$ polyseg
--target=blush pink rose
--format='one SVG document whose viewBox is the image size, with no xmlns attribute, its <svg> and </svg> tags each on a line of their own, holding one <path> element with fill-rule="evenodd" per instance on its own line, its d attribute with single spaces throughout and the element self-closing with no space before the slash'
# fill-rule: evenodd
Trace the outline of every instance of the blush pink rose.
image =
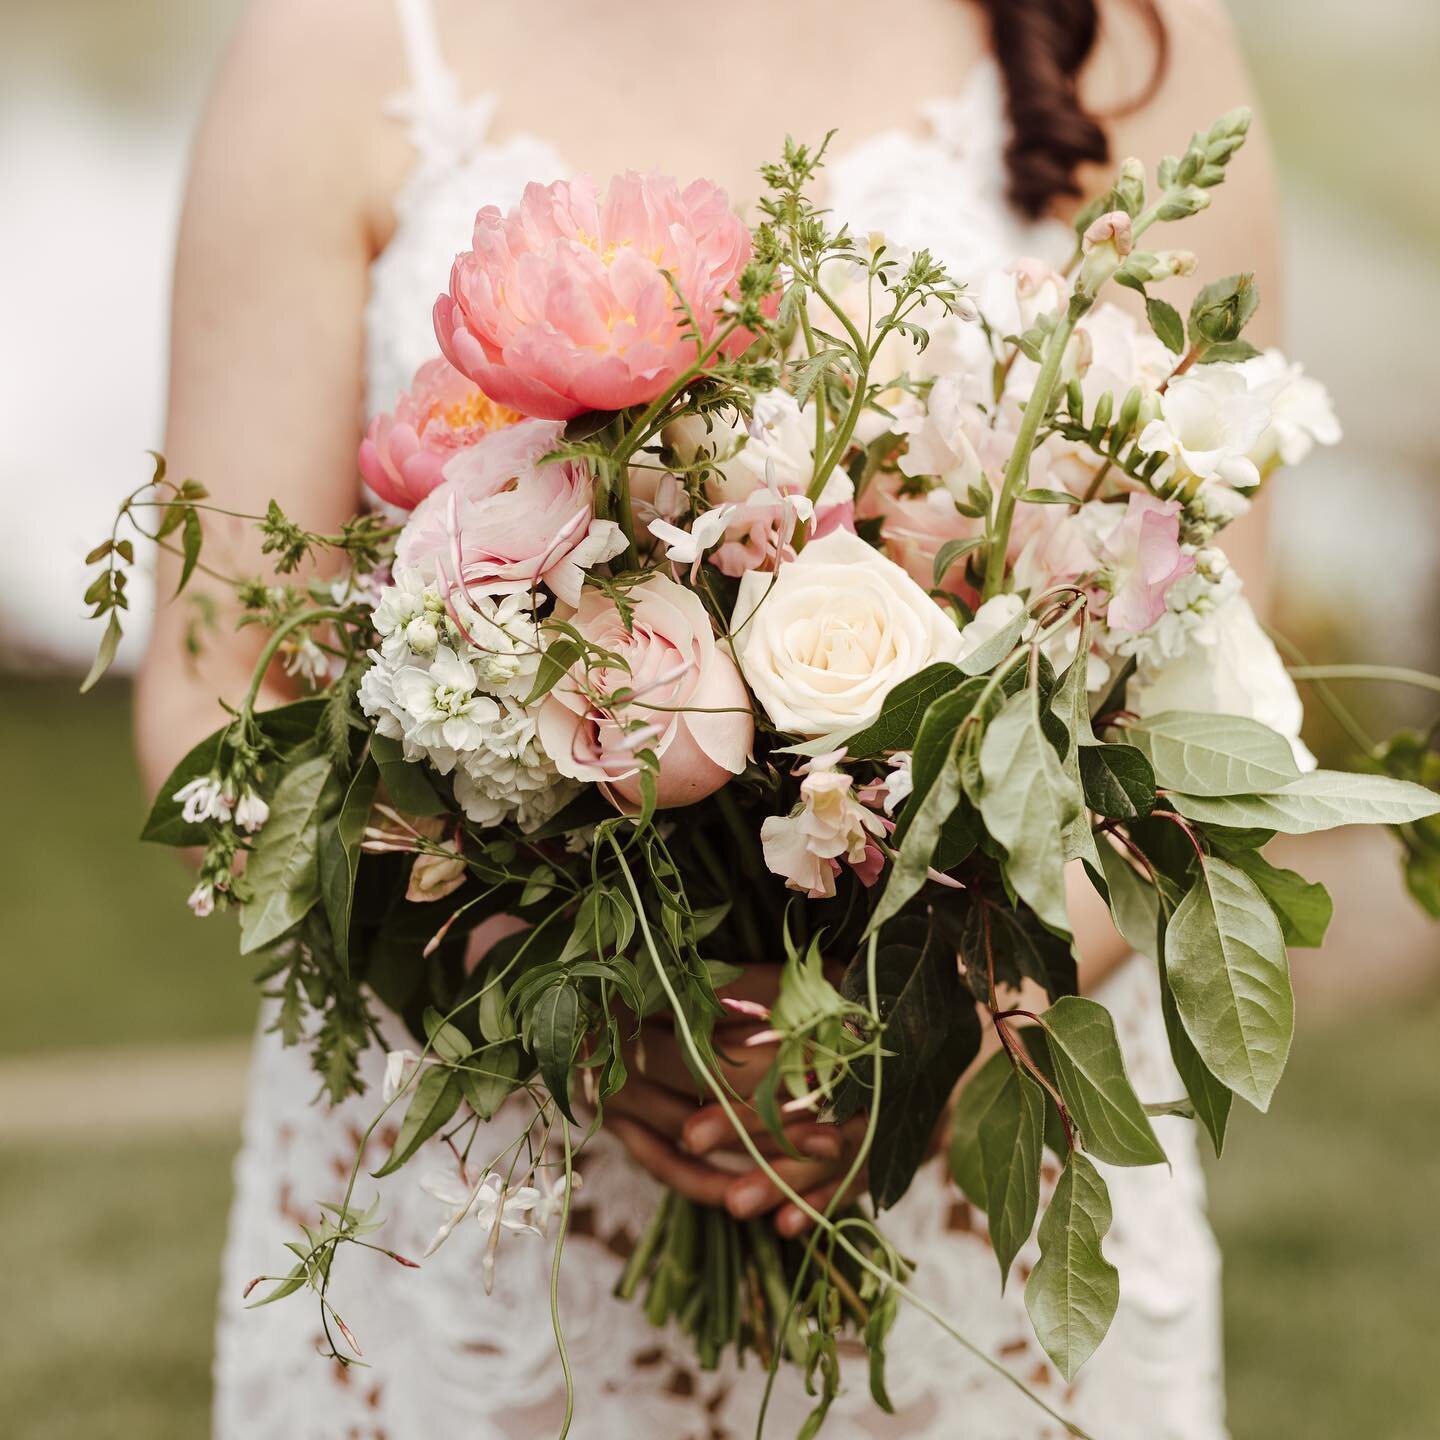
<svg viewBox="0 0 1440 1440">
<path fill-rule="evenodd" d="M 649 748 L 660 758 L 657 804 L 664 809 L 691 804 L 713 793 L 744 768 L 753 743 L 754 725 L 748 696 L 732 658 L 717 645 L 708 613 L 696 593 L 662 575 L 655 574 L 626 593 L 634 616 L 629 627 L 611 599 L 592 589 L 586 592 L 571 622 L 587 640 L 622 659 L 624 665 L 577 666 L 545 698 L 538 717 L 539 738 L 562 776 L 606 785 L 625 802 L 640 804 L 641 790 L 636 751 Z M 627 690 L 635 697 L 612 705 L 609 696 Z"/>
<path fill-rule="evenodd" d="M 475 444 L 487 434 L 518 421 L 519 414 L 493 402 L 445 360 L 437 357 L 419 368 L 408 391 L 401 394 L 392 413 L 374 416 L 360 447 L 358 461 L 363 478 L 380 499 L 399 508 L 411 510 L 442 482 L 444 465 L 458 451 Z"/>
<path fill-rule="evenodd" d="M 1195 570 L 1195 557 L 1182 551 L 1179 540 L 1180 504 L 1176 501 L 1161 501 L 1149 495 L 1136 493 L 1130 495 L 1125 516 L 1104 541 L 1102 554 L 1113 574 L 1112 591 L 1106 616 L 1109 629 L 1121 633 L 1136 633 L 1149 627 L 1165 613 L 1167 596 L 1172 584 Z"/>
<path fill-rule="evenodd" d="M 541 464 L 541 458 L 560 443 L 563 425 L 532 419 L 490 434 L 471 447 L 452 456 L 444 468 L 444 482 L 418 505 L 397 544 L 396 563 L 484 594 L 522 593 L 543 585 L 567 605 L 579 605 L 585 570 L 620 553 L 626 541 L 616 523 L 594 517 L 593 478 L 584 463 L 568 460 Z"/>
<path fill-rule="evenodd" d="M 695 336 L 676 298 L 689 308 L 702 343 L 709 345 L 722 321 L 718 311 L 751 256 L 750 231 L 730 209 L 725 191 L 702 179 L 681 189 L 673 178 L 629 172 L 613 179 L 602 197 L 591 178 L 527 186 L 520 204 L 505 215 L 492 205 L 477 213 L 471 249 L 455 259 L 449 288 L 433 308 L 436 332 L 444 355 L 495 401 L 533 417 L 562 421 L 589 410 L 615 410 L 650 402 L 696 361 Z M 751 336 L 738 330 L 724 348 L 738 354 Z"/>
</svg>

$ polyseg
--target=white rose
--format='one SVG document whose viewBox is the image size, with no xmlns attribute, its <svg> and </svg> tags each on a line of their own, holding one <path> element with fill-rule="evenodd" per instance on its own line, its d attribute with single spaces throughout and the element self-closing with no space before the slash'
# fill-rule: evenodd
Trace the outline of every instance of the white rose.
<svg viewBox="0 0 1440 1440">
<path fill-rule="evenodd" d="M 1155 663 L 1143 661 L 1128 691 L 1130 707 L 1141 717 L 1171 710 L 1184 710 L 1247 717 L 1270 727 L 1288 739 L 1302 770 L 1314 769 L 1316 761 L 1299 737 L 1303 713 L 1302 702 L 1278 652 L 1259 624 L 1247 600 L 1238 592 L 1221 604 L 1189 638 L 1189 643 L 1176 658 Z"/>
<path fill-rule="evenodd" d="M 774 725 L 780 730 L 811 736 L 858 728 L 876 718 L 886 695 L 893 687 L 936 661 L 956 661 L 961 651 L 961 635 L 946 613 L 900 568 L 849 531 L 837 531 L 806 546 L 796 561 L 782 566 L 776 575 L 751 570 L 742 577 L 731 628 L 742 673 Z"/>
</svg>

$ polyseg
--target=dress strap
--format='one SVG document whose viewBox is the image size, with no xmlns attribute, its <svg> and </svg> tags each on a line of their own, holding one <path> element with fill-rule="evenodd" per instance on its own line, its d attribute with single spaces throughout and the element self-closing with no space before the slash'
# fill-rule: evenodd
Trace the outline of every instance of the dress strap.
<svg viewBox="0 0 1440 1440">
<path fill-rule="evenodd" d="M 462 163 L 484 145 L 495 98 L 488 95 L 464 99 L 456 75 L 444 60 L 432 0 L 395 0 L 410 76 L 409 90 L 391 100 L 386 109 L 407 124 L 410 140 L 417 153 L 418 166 L 413 182 L 420 183 L 429 175 L 444 172 Z"/>
</svg>

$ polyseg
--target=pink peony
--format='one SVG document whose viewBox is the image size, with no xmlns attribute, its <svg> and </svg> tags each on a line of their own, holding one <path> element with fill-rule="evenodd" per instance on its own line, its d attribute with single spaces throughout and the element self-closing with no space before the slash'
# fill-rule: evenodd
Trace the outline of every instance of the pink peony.
<svg viewBox="0 0 1440 1440">
<path fill-rule="evenodd" d="M 419 367 L 408 392 L 402 393 L 392 414 L 379 414 L 371 421 L 359 452 L 359 469 L 371 489 L 385 502 L 409 511 L 441 483 L 444 464 L 458 451 L 475 444 L 487 434 L 518 421 L 520 415 L 494 403 L 444 359 L 438 357 Z"/>
<path fill-rule="evenodd" d="M 718 310 L 750 258 L 750 232 L 730 210 L 725 192 L 708 181 L 695 181 L 682 191 L 673 179 L 630 172 L 613 179 L 602 199 L 590 177 L 527 187 L 520 204 L 507 215 L 490 205 L 476 215 L 472 249 L 455 260 L 449 291 L 437 300 L 433 319 L 444 355 L 495 401 L 535 417 L 562 421 L 588 410 L 615 410 L 652 401 L 696 360 L 696 344 L 690 323 L 676 299 L 683 299 L 707 346 L 721 323 Z M 738 330 L 725 348 L 736 354 L 751 338 Z"/>
<path fill-rule="evenodd" d="M 1195 556 L 1184 553 L 1179 544 L 1180 504 L 1175 501 L 1161 501 L 1143 493 L 1130 495 L 1125 515 L 1105 539 L 1102 553 L 1112 572 L 1112 593 L 1107 612 L 1107 625 L 1118 633 L 1135 633 L 1147 628 L 1165 614 L 1167 593 L 1173 584 L 1196 568 Z"/>
<path fill-rule="evenodd" d="M 711 794 L 744 768 L 755 733 L 748 697 L 733 660 L 717 646 L 709 617 L 697 594 L 658 572 L 627 592 L 633 618 L 629 629 L 613 601 L 593 589 L 586 592 L 571 622 L 589 642 L 621 658 L 624 664 L 577 666 L 546 697 L 537 719 L 540 740 L 562 776 L 606 784 L 627 803 L 641 803 L 637 750 L 652 749 L 659 758 L 658 805 L 669 808 L 691 804 Z M 608 697 L 626 690 L 635 698 L 611 704 Z"/>
<path fill-rule="evenodd" d="M 463 584 L 467 590 L 498 594 L 526 592 L 542 584 L 568 605 L 579 605 L 585 569 L 617 555 L 624 547 L 624 536 L 615 523 L 593 515 L 593 480 L 587 467 L 578 461 L 540 462 L 559 443 L 563 428 L 559 423 L 529 420 L 491 434 L 446 462 L 443 483 L 416 508 L 397 545 L 396 564 Z"/>
</svg>

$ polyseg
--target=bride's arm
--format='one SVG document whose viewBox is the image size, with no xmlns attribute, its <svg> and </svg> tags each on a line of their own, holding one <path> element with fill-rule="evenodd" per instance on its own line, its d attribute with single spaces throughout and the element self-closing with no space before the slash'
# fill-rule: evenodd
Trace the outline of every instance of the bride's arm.
<svg viewBox="0 0 1440 1440">
<path fill-rule="evenodd" d="M 333 530 L 357 508 L 355 449 L 360 421 L 363 306 L 371 244 L 366 217 L 372 180 L 363 156 L 376 101 L 334 44 L 328 20 L 336 8 L 309 0 L 267 0 L 248 12 L 215 90 L 195 147 L 180 231 L 174 290 L 168 417 L 165 446 L 171 477 L 193 476 L 208 488 L 213 505 L 247 513 L 262 512 L 270 498 L 308 529 Z M 216 696 L 234 700 L 243 692 L 263 638 L 256 627 L 237 632 L 225 589 L 200 575 L 193 583 L 221 603 L 201 657 L 188 659 L 181 639 L 193 607 L 184 599 L 166 604 L 178 578 L 176 559 L 162 553 L 157 578 L 160 605 L 136 692 L 137 744 L 149 784 L 159 784 L 183 752 L 224 720 Z M 207 513 L 204 563 L 228 575 L 268 575 L 253 525 Z"/>
</svg>

